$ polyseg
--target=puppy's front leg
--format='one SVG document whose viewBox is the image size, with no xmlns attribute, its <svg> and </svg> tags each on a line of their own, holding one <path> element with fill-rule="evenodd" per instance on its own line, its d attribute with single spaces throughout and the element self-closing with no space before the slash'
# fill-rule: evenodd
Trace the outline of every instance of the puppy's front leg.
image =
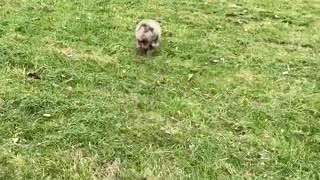
<svg viewBox="0 0 320 180">
<path fill-rule="evenodd" d="M 158 48 L 159 46 L 159 36 L 155 36 L 157 37 L 153 40 L 152 45 L 153 48 Z"/>
<path fill-rule="evenodd" d="M 152 56 L 155 50 L 154 48 L 151 48 L 147 50 L 146 55 L 148 57 Z"/>
</svg>

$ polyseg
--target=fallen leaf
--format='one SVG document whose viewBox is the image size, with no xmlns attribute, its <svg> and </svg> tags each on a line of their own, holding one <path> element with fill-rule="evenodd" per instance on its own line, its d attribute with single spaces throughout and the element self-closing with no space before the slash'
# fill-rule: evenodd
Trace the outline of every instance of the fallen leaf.
<svg viewBox="0 0 320 180">
<path fill-rule="evenodd" d="M 216 59 L 211 61 L 214 63 L 219 63 L 221 61 Z"/>
<path fill-rule="evenodd" d="M 246 133 L 246 131 L 244 127 L 242 126 L 236 126 L 234 129 L 237 135 L 245 135 Z"/>
<path fill-rule="evenodd" d="M 27 80 L 40 80 L 41 78 L 39 74 L 37 73 L 39 72 L 28 72 L 26 76 Z"/>
<path fill-rule="evenodd" d="M 156 82 L 156 85 L 160 85 L 159 86 L 167 83 L 166 82 L 165 80 L 156 80 L 155 84 Z"/>
<path fill-rule="evenodd" d="M 63 54 L 68 57 L 72 57 L 76 55 L 75 54 L 73 50 L 71 49 L 67 49 L 63 51 Z"/>
<path fill-rule="evenodd" d="M 51 117 L 51 115 L 49 114 L 43 114 L 44 117 Z"/>
<path fill-rule="evenodd" d="M 13 144 L 17 144 L 19 142 L 19 138 L 12 138 L 12 142 Z"/>
<path fill-rule="evenodd" d="M 189 81 L 193 78 L 194 74 L 189 74 L 188 76 L 188 80 L 186 81 Z"/>
<path fill-rule="evenodd" d="M 288 71 L 284 71 L 283 73 L 282 71 L 282 75 L 288 75 L 290 73 Z"/>
<path fill-rule="evenodd" d="M 69 85 L 66 89 L 66 90 L 71 91 L 74 89 L 70 86 Z"/>
</svg>

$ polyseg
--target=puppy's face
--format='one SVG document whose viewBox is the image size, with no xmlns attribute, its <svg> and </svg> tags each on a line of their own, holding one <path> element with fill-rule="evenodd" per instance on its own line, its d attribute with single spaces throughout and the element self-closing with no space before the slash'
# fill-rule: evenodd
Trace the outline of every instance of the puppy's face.
<svg viewBox="0 0 320 180">
<path fill-rule="evenodd" d="M 142 24 L 137 31 L 136 34 L 137 47 L 142 49 L 146 50 L 150 48 L 151 48 L 153 39 L 154 33 L 153 34 L 154 29 L 145 24 Z"/>
</svg>

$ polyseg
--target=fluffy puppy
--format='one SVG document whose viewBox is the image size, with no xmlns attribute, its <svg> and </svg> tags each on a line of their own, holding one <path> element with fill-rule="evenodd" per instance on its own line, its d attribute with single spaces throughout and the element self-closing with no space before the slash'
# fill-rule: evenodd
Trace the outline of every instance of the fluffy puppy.
<svg viewBox="0 0 320 180">
<path fill-rule="evenodd" d="M 159 46 L 160 45 L 161 33 L 161 28 L 159 22 L 155 20 L 149 19 L 145 20 L 143 20 L 138 23 L 136 27 L 135 33 L 136 43 L 136 49 L 138 54 L 141 55 L 151 56 L 154 52 Z"/>
</svg>

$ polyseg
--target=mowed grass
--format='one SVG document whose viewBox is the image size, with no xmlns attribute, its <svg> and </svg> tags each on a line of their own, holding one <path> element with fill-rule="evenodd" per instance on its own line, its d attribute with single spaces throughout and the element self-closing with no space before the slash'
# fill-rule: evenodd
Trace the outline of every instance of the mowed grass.
<svg viewBox="0 0 320 180">
<path fill-rule="evenodd" d="M 250 0 L 228 1 L 223 0 L 187 1 L 178 0 L 142 1 L 119 0 L 115 1 L 89 0 L 5 0 L 0 2 L 0 179 L 319 179 L 320 159 L 320 0 L 276 0 L 260 1 Z M 149 59 L 134 56 L 134 33 L 135 23 L 144 18 L 154 18 L 161 21 L 163 28 L 163 39 L 161 51 L 154 57 Z M 33 76 L 27 77 L 28 73 L 35 73 L 40 79 Z"/>
</svg>

